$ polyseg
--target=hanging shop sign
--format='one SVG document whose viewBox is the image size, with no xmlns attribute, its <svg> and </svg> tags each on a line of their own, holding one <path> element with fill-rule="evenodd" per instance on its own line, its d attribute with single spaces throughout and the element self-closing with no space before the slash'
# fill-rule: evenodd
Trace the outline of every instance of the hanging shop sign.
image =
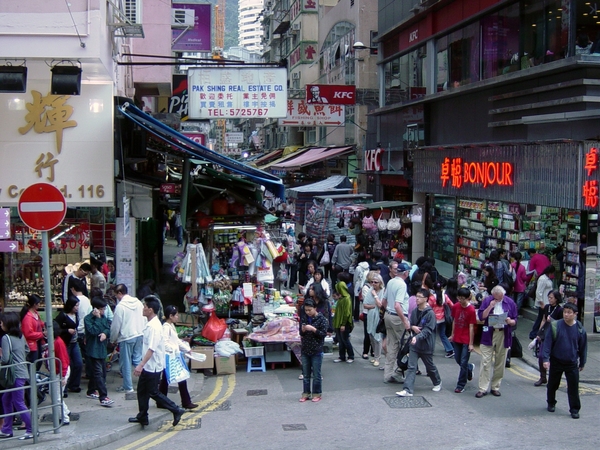
<svg viewBox="0 0 600 450">
<path fill-rule="evenodd" d="M 356 101 L 356 87 L 353 85 L 328 85 L 330 84 L 316 85 L 308 84 L 306 87 L 306 98 L 308 104 L 341 104 L 354 105 Z"/>
<path fill-rule="evenodd" d="M 584 203 L 583 207 L 590 208 L 597 208 L 599 204 L 599 185 L 597 179 L 590 179 L 598 171 L 599 159 L 598 148 L 594 147 L 590 147 L 585 155 L 584 173 L 584 177 L 582 189 L 582 196 Z"/>
<path fill-rule="evenodd" d="M 21 193 L 28 186 L 38 183 L 49 183 L 61 190 L 70 207 L 87 206 L 113 206 L 114 166 L 112 155 L 114 135 L 112 113 L 113 93 L 112 84 L 82 84 L 81 95 L 75 96 L 43 94 L 48 92 L 47 80 L 34 80 L 28 80 L 29 91 L 22 93 L 0 94 L 9 106 L 0 110 L 2 129 L 0 136 L 0 205 L 16 207 Z"/>
<path fill-rule="evenodd" d="M 369 172 L 378 172 L 383 170 L 383 165 L 382 160 L 384 149 L 382 148 L 377 148 L 375 149 L 366 150 L 363 165 L 363 170 Z"/>
<path fill-rule="evenodd" d="M 173 9 L 172 50 L 177 51 L 200 52 L 209 52 L 213 49 L 211 43 L 212 17 L 211 12 L 212 8 L 212 4 L 173 3 L 172 7 Z"/>
<path fill-rule="evenodd" d="M 193 119 L 240 118 L 278 118 L 286 116 L 287 102 L 287 70 L 283 68 L 203 68 L 197 67 L 188 69 L 188 81 L 189 97 L 188 118 Z"/>
<path fill-rule="evenodd" d="M 305 100 L 293 99 L 288 100 L 287 117 L 278 121 L 280 126 L 341 126 L 345 121 L 345 110 L 343 105 L 308 104 Z"/>
<path fill-rule="evenodd" d="M 513 175 L 514 171 L 513 164 L 508 162 L 466 162 L 461 158 L 445 158 L 441 166 L 440 180 L 442 181 L 442 186 L 445 187 L 449 184 L 455 188 L 461 188 L 465 185 L 470 184 L 476 184 L 486 188 L 493 185 L 506 186 L 513 186 Z"/>
</svg>

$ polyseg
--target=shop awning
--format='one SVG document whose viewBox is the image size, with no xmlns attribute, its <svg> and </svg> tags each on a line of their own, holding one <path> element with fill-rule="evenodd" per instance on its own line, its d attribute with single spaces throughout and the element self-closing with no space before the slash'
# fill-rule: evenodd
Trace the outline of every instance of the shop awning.
<svg viewBox="0 0 600 450">
<path fill-rule="evenodd" d="M 334 175 L 315 183 L 289 188 L 288 191 L 301 192 L 331 192 L 329 191 L 344 192 L 351 191 L 353 188 L 352 182 L 344 175 Z"/>
<path fill-rule="evenodd" d="M 198 158 L 220 166 L 236 174 L 244 176 L 256 183 L 264 186 L 275 195 L 283 199 L 284 197 L 284 185 L 280 178 L 253 167 L 232 159 L 213 151 L 202 145 L 197 143 L 152 117 L 130 103 L 125 103 L 118 108 L 125 116 L 141 127 L 194 158 Z"/>
<path fill-rule="evenodd" d="M 379 202 L 375 202 L 367 204 L 360 205 L 366 207 L 364 208 L 370 210 L 381 209 L 391 209 L 408 208 L 418 204 L 413 202 L 391 201 L 381 201 Z"/>
<path fill-rule="evenodd" d="M 258 167 L 281 156 L 284 150 L 283 148 L 273 151 L 261 156 L 253 161 L 252 160 L 252 164 Z"/>
<path fill-rule="evenodd" d="M 260 170 L 265 170 L 270 167 L 281 162 L 287 161 L 298 156 L 303 153 L 314 147 L 305 147 L 291 146 L 284 148 L 283 152 L 279 158 L 274 160 L 270 160 L 262 165 L 258 165 Z"/>
<path fill-rule="evenodd" d="M 321 147 L 313 148 L 293 158 L 288 159 L 285 161 L 271 165 L 269 169 L 276 170 L 294 170 L 326 160 L 334 157 L 338 157 L 353 152 L 353 146 L 348 146 L 346 147 Z"/>
</svg>

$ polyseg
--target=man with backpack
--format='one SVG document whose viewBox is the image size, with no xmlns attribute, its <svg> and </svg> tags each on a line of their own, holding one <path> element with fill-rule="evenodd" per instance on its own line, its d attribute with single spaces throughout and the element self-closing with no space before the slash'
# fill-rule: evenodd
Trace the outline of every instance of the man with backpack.
<svg viewBox="0 0 600 450">
<path fill-rule="evenodd" d="M 556 397 L 556 392 L 559 386 L 564 371 L 567 382 L 567 389 L 570 415 L 574 419 L 580 419 L 579 411 L 581 407 L 579 395 L 579 372 L 583 370 L 587 357 L 587 335 L 581 323 L 576 320 L 578 309 L 576 305 L 567 302 L 563 309 L 563 319 L 552 322 L 551 326 L 547 327 L 543 348 L 543 367 L 550 371 L 547 388 L 547 410 L 555 413 Z"/>
</svg>

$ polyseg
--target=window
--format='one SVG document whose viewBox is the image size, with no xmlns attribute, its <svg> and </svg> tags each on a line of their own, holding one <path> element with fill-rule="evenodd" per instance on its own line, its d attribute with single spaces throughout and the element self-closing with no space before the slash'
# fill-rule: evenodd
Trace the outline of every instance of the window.
<svg viewBox="0 0 600 450">
<path fill-rule="evenodd" d="M 344 143 L 347 145 L 352 145 L 356 143 L 355 140 L 357 126 L 355 123 L 355 105 L 345 105 L 345 136 Z"/>
<path fill-rule="evenodd" d="M 426 56 L 426 50 L 424 46 L 399 57 L 385 64 L 384 70 L 385 82 L 385 105 L 415 100 L 424 96 L 426 92 L 426 74 L 425 67 L 423 63 Z"/>
</svg>

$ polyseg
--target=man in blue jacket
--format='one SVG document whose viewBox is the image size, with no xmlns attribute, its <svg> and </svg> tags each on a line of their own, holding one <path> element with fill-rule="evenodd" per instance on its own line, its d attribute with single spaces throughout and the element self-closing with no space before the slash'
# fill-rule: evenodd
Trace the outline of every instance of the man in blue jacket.
<svg viewBox="0 0 600 450">
<path fill-rule="evenodd" d="M 549 372 L 549 376 L 547 388 L 547 410 L 555 413 L 556 393 L 564 371 L 567 382 L 567 391 L 571 417 L 578 420 L 581 406 L 579 395 L 579 373 L 585 366 L 587 355 L 587 335 L 581 323 L 576 320 L 578 309 L 575 304 L 566 303 L 563 310 L 563 319 L 551 323 L 551 326 L 547 327 L 542 354 L 543 365 Z"/>
<path fill-rule="evenodd" d="M 435 345 L 436 332 L 436 320 L 435 315 L 428 303 L 429 291 L 425 289 L 420 289 L 416 295 L 417 308 L 412 311 L 410 319 L 410 329 L 414 335 L 411 339 L 407 373 L 404 383 L 404 389 L 396 394 L 402 397 L 412 397 L 418 359 L 420 358 L 425 365 L 429 377 L 434 385 L 432 389 L 435 392 L 440 392 L 442 383 L 438 370 L 433 362 L 433 353 Z"/>
</svg>

